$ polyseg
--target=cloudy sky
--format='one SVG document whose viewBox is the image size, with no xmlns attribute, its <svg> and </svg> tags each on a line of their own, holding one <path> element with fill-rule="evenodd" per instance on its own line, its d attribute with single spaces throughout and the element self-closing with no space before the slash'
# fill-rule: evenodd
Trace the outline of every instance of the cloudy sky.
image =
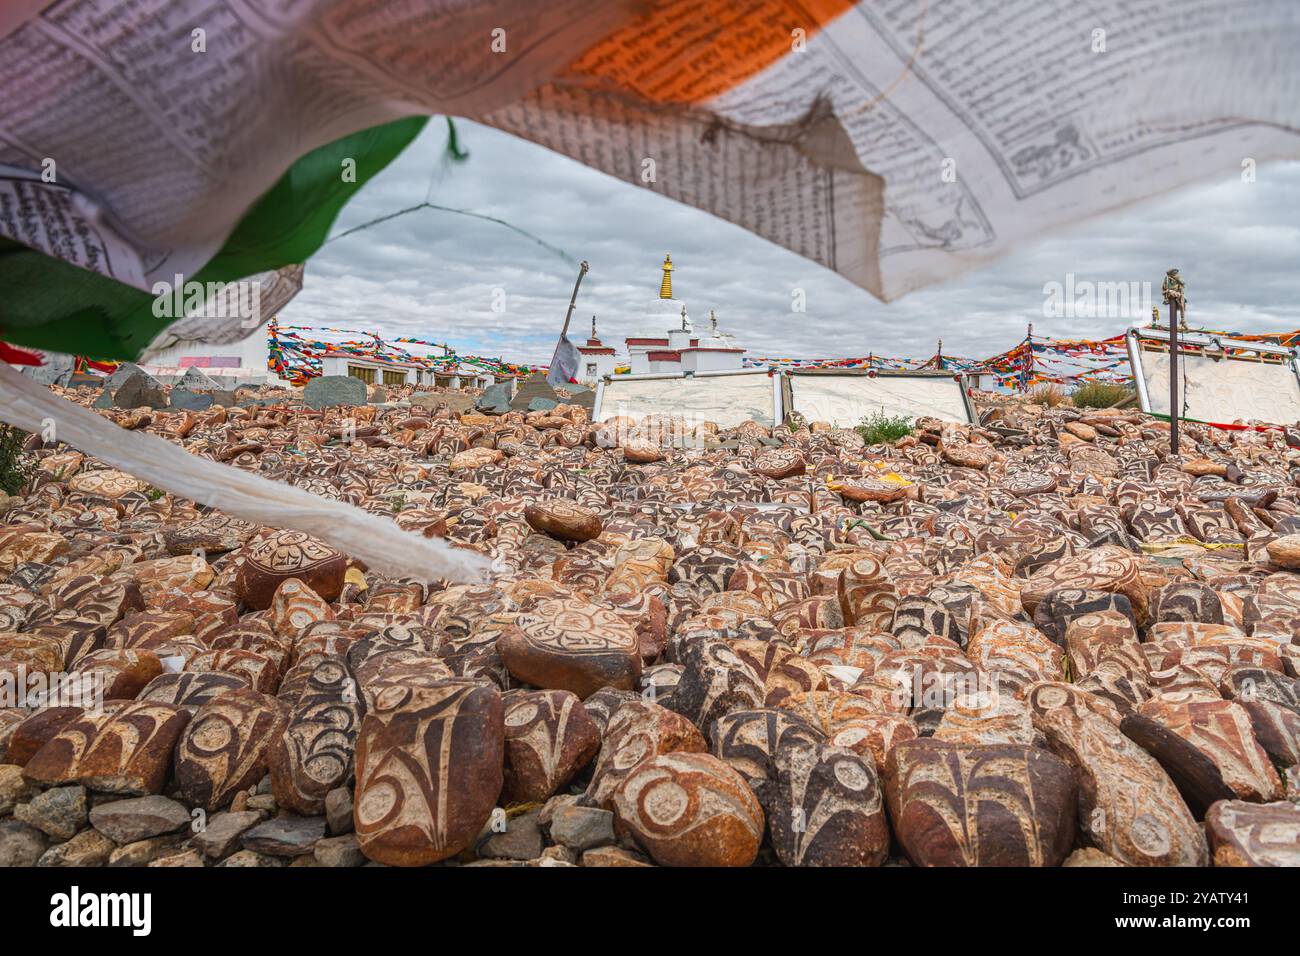
<svg viewBox="0 0 1300 956">
<path fill-rule="evenodd" d="M 1098 338 L 1122 332 L 1123 320 L 1043 317 L 1044 282 L 1077 279 L 1150 281 L 1156 291 L 1166 268 L 1177 265 L 1187 280 L 1192 323 L 1249 332 L 1300 328 L 1295 299 L 1300 249 L 1300 162 L 1261 166 L 1252 185 L 1235 177 L 1178 191 L 1038 241 L 984 268 L 886 304 L 839 276 L 740 228 L 488 127 L 457 121 L 468 162 L 447 167 L 441 160 L 447 127 L 437 118 L 410 148 L 351 202 L 336 225 L 336 233 L 425 200 L 506 221 L 544 244 L 494 222 L 425 209 L 329 242 L 309 263 L 304 291 L 281 313 L 281 323 L 365 329 L 448 342 L 461 352 L 535 363 L 549 360 L 581 258 L 592 264 L 581 290 L 574 328 L 584 336 L 594 313 L 604 342 L 621 347 L 624 336 L 648 333 L 644 313 L 658 292 L 663 255 L 673 254 L 675 295 L 685 302 L 698 329 L 714 308 L 722 326 L 753 354 L 796 357 L 929 356 L 940 337 L 947 355 L 988 356 L 1014 345 L 1032 321 L 1038 334 Z M 807 313 L 791 313 L 791 288 L 806 289 Z M 497 289 L 504 290 L 505 312 L 492 309 Z"/>
</svg>

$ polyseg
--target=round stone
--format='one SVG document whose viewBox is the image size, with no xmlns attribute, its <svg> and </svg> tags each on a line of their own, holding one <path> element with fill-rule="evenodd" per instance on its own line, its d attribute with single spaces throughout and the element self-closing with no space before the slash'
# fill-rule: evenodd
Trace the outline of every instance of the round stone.
<svg viewBox="0 0 1300 956">
<path fill-rule="evenodd" d="M 236 593 L 244 604 L 256 610 L 265 610 L 270 607 L 276 591 L 283 582 L 296 577 L 326 602 L 336 600 L 342 590 L 348 562 L 344 556 L 311 536 L 300 531 L 277 531 L 247 544 L 238 553 L 242 560 L 234 582 Z"/>
</svg>

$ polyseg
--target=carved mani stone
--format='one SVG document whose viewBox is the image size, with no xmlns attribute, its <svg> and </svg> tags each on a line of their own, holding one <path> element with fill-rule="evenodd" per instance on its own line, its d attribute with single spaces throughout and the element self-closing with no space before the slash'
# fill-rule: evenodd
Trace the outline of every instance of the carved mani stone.
<svg viewBox="0 0 1300 956">
<path fill-rule="evenodd" d="M 326 602 L 335 600 L 342 591 L 347 562 L 345 557 L 309 535 L 296 531 L 278 531 L 242 546 L 239 555 L 243 560 L 235 581 L 235 591 L 245 604 L 257 610 L 270 608 L 275 591 L 286 579 L 297 578 Z"/>
<path fill-rule="evenodd" d="M 798 743 L 817 744 L 825 740 L 824 734 L 793 714 L 774 709 L 736 710 L 718 719 L 710 728 L 711 753 L 725 761 L 744 778 L 766 809 L 769 783 L 776 777 L 772 758 L 780 748 Z"/>
<path fill-rule="evenodd" d="M 665 866 L 748 866 L 755 860 L 764 832 L 764 815 L 760 804 L 742 777 L 723 761 L 709 754 L 676 752 L 652 757 L 633 768 L 611 799 L 617 828 L 631 835 L 656 863 Z"/>
<path fill-rule="evenodd" d="M 502 789 L 504 749 L 503 704 L 498 690 L 489 684 L 477 682 L 450 682 L 438 687 L 422 688 L 389 687 L 379 694 L 374 710 L 365 717 L 357 743 L 354 821 L 360 849 L 370 860 L 396 866 L 421 866 L 454 856 L 472 843 L 490 817 Z"/>
<path fill-rule="evenodd" d="M 87 713 L 69 722 L 27 762 L 22 775 L 29 781 L 46 787 L 76 782 L 97 791 L 135 796 L 160 793 L 166 781 L 176 741 L 190 718 L 189 712 L 181 708 L 151 701 L 134 701 L 113 712 L 96 715 Z"/>
<path fill-rule="evenodd" d="M 1209 756 L 1192 742 L 1154 718 L 1136 712 L 1125 715 L 1119 725 L 1122 732 L 1158 761 L 1178 789 L 1196 820 L 1202 819 L 1210 806 L 1215 802 L 1234 798 L 1235 794 L 1225 781 L 1219 768 Z"/>
<path fill-rule="evenodd" d="M 697 726 L 707 730 L 718 719 L 735 710 L 747 710 L 761 707 L 764 701 L 764 682 L 727 642 L 719 639 L 703 638 L 689 644 L 682 658 L 683 671 L 668 706 L 688 719 Z"/>
<path fill-rule="evenodd" d="M 584 602 L 545 598 L 534 609 L 519 616 L 514 626 L 507 628 L 497 641 L 497 649 L 510 674 L 517 679 L 541 688 L 569 690 L 584 699 L 606 686 L 630 690 L 637 686 L 642 668 L 637 633 L 616 611 Z"/>
<path fill-rule="evenodd" d="M 657 755 L 678 751 L 704 753 L 709 748 L 698 728 L 688 720 L 660 705 L 641 699 L 634 699 L 618 708 L 608 722 L 586 798 L 594 805 L 607 808 L 616 790 L 637 765 Z"/>
<path fill-rule="evenodd" d="M 283 733 L 288 721 L 287 707 L 274 697 L 249 689 L 241 689 L 227 692 L 199 707 L 177 743 L 175 758 L 175 775 L 183 799 L 212 813 L 228 804 L 237 792 L 255 786 L 268 772 L 270 744 Z"/>
<path fill-rule="evenodd" d="M 140 693 L 137 699 L 154 701 L 193 709 L 229 691 L 250 687 L 249 681 L 242 675 L 212 671 L 185 671 L 178 673 L 164 673 L 153 679 Z"/>
<path fill-rule="evenodd" d="M 1044 712 L 1039 719 L 1051 748 L 1073 768 L 1079 779 L 1079 827 L 1086 839 L 1120 861 L 1133 866 L 1205 865 L 1209 854 L 1202 834 L 1180 793 L 1158 762 L 1109 721 L 1083 709 L 1065 705 Z"/>
<path fill-rule="evenodd" d="M 1263 804 L 1232 800 L 1216 803 L 1206 815 L 1206 830 L 1215 866 L 1226 867 L 1265 866 L 1300 867 L 1300 804 L 1287 801 Z"/>
<path fill-rule="evenodd" d="M 887 632 L 891 628 L 899 596 L 893 581 L 880 559 L 865 555 L 842 570 L 838 582 L 838 597 L 845 625 L 868 626 Z"/>
<path fill-rule="evenodd" d="M 1078 793 L 1073 772 L 1064 762 L 1045 750 L 1015 745 L 974 745 L 915 739 L 893 747 L 885 767 L 885 791 L 896 836 L 910 859 L 920 866 L 1057 866 L 1064 860 L 1073 844 Z"/>
<path fill-rule="evenodd" d="M 1158 622 L 1171 622 L 1178 621 L 1223 624 L 1224 618 L 1221 600 L 1215 591 L 1204 583 L 1180 581 L 1168 584 L 1152 592 L 1152 619 Z"/>
<path fill-rule="evenodd" d="M 891 837 L 885 815 L 882 789 L 873 758 L 842 748 L 798 742 L 782 747 L 775 756 L 777 772 L 768 809 L 773 848 L 781 862 L 788 866 L 879 866 L 887 859 Z"/>
<path fill-rule="evenodd" d="M 1248 712 L 1238 703 L 1222 700 L 1181 699 L 1176 695 L 1163 695 L 1141 704 L 1137 712 L 1161 723 L 1205 753 L 1219 770 L 1223 780 L 1240 799 L 1265 802 L 1284 797 L 1284 787 L 1267 754 L 1256 739 Z"/>
<path fill-rule="evenodd" d="M 1114 611 L 1122 614 L 1130 620 L 1136 630 L 1137 621 L 1128 598 L 1121 594 L 1079 587 L 1062 587 L 1048 592 L 1035 608 L 1032 615 L 1034 625 L 1052 641 L 1064 646 L 1066 629 L 1071 621 L 1083 615 L 1105 611 Z"/>
<path fill-rule="evenodd" d="M 293 708 L 285 730 L 272 741 L 270 755 L 272 791 L 278 805 L 306 817 L 323 813 L 325 797 L 329 791 L 345 783 L 353 767 L 354 748 L 361 718 L 360 691 L 340 658 L 326 658 L 314 668 Z"/>
<path fill-rule="evenodd" d="M 598 510 L 561 499 L 555 499 L 528 505 L 525 509 L 524 515 L 527 522 L 533 529 L 564 541 L 583 542 L 599 537 L 603 526 Z"/>
<path fill-rule="evenodd" d="M 504 797 L 509 802 L 523 803 L 544 801 L 567 785 L 599 751 L 601 740 L 600 730 L 580 700 L 570 691 L 549 690 L 532 692 L 514 691 L 504 697 L 505 769 Z"/>
</svg>

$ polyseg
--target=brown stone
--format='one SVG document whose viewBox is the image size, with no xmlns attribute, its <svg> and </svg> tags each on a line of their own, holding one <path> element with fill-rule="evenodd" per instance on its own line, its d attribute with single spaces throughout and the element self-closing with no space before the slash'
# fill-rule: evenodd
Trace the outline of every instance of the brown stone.
<svg viewBox="0 0 1300 956">
<path fill-rule="evenodd" d="M 1271 541 L 1265 546 L 1270 560 L 1280 567 L 1290 570 L 1300 570 L 1300 533 L 1294 533 L 1279 537 Z"/>
<path fill-rule="evenodd" d="M 354 750 L 362 715 L 359 690 L 343 662 L 337 658 L 327 658 L 314 667 L 293 707 L 286 728 L 272 740 L 269 758 L 272 788 L 277 804 L 301 815 L 310 816 L 323 813 L 326 794 L 346 781 L 353 768 Z"/>
<path fill-rule="evenodd" d="M 1209 855 L 1203 837 L 1180 793 L 1156 760 L 1129 739 L 1113 723 L 1082 708 L 1065 705 L 1047 710 L 1040 719 L 1051 748 L 1071 766 L 1079 780 L 1079 826 L 1083 837 L 1127 866 L 1205 865 Z"/>
<path fill-rule="evenodd" d="M 580 770 L 595 757 L 600 748 L 601 738 L 600 730 L 576 695 L 563 689 L 531 692 L 512 692 L 504 698 L 504 745 L 505 749 L 504 798 L 507 802 L 526 803 L 543 801 L 569 784 Z"/>
<path fill-rule="evenodd" d="M 1211 807 L 1206 817 L 1206 831 L 1215 867 L 1271 866 L 1300 867 L 1300 804 L 1284 801 L 1262 804 L 1226 799 Z"/>
<path fill-rule="evenodd" d="M 891 820 L 899 842 L 911 861 L 919 866 L 1056 866 L 1062 862 L 1073 844 L 1078 796 L 1074 775 L 1064 762 L 1042 749 L 1010 745 L 975 745 L 916 739 L 892 748 L 885 768 L 885 789 Z"/>
<path fill-rule="evenodd" d="M 270 607 L 276 590 L 286 579 L 297 578 L 325 601 L 334 601 L 341 592 L 347 565 L 345 557 L 307 534 L 296 531 L 278 531 L 244 545 L 239 552 L 241 562 L 235 582 L 235 589 L 240 599 L 251 608 L 262 610 Z"/>
<path fill-rule="evenodd" d="M 29 760 L 24 769 L 24 779 L 48 787 L 75 782 L 97 791 L 136 796 L 160 793 L 170 770 L 175 743 L 190 718 L 190 713 L 182 708 L 150 701 L 137 701 L 125 705 L 114 712 L 97 715 L 86 713 L 68 723 Z"/>
<path fill-rule="evenodd" d="M 1231 701 L 1186 699 L 1177 695 L 1166 694 L 1139 705 L 1138 713 L 1159 722 L 1191 743 L 1208 756 L 1218 769 L 1224 782 L 1239 799 L 1267 802 L 1282 799 L 1284 792 L 1282 783 L 1267 754 L 1255 738 L 1249 714 L 1240 704 Z"/>
<path fill-rule="evenodd" d="M 501 790 L 504 749 L 503 707 L 499 693 L 488 685 L 464 682 L 429 688 L 390 688 L 378 697 L 375 709 L 365 717 L 357 743 L 357 777 L 354 819 L 360 850 L 371 860 L 390 865 L 421 866 L 454 856 L 472 843 L 490 817 Z"/>
<path fill-rule="evenodd" d="M 641 669 L 640 645 L 636 632 L 616 611 L 584 602 L 550 599 L 540 601 L 532 610 L 522 615 L 500 637 L 496 646 L 506 667 L 515 678 L 541 688 L 568 690 L 584 699 L 605 686 L 629 690 L 637 687 Z"/>
<path fill-rule="evenodd" d="M 652 757 L 636 766 L 613 794 L 612 805 L 618 830 L 628 833 L 659 866 L 748 866 L 755 860 L 764 832 L 764 812 L 743 778 L 724 762 L 708 754 L 676 752 Z"/>
<path fill-rule="evenodd" d="M 175 757 L 175 776 L 180 793 L 187 802 L 211 813 L 228 805 L 237 792 L 254 786 L 268 773 L 270 744 L 283 734 L 288 722 L 288 709 L 275 698 L 250 689 L 228 691 L 199 707 L 177 742 Z"/>
<path fill-rule="evenodd" d="M 689 720 L 661 706 L 642 699 L 632 699 L 618 708 L 608 722 L 587 795 L 594 805 L 607 808 L 614 793 L 632 770 L 642 762 L 658 755 L 673 752 L 707 753 L 708 745 L 698 729 Z"/>
<path fill-rule="evenodd" d="M 882 789 L 873 757 L 861 756 L 851 750 L 817 744 L 793 743 L 780 748 L 775 757 L 776 774 L 771 796 L 766 806 L 773 848 L 785 866 L 880 866 L 889 855 L 890 833 L 886 819 Z"/>
<path fill-rule="evenodd" d="M 579 542 L 591 540 L 599 536 L 602 529 L 600 514 L 592 509 L 561 498 L 528 505 L 524 511 L 525 519 L 533 529 L 561 540 Z"/>
</svg>

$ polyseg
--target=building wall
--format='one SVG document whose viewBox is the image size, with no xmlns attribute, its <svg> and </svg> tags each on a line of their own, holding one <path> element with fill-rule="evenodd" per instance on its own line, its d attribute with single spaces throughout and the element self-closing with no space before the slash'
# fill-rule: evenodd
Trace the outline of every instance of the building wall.
<svg viewBox="0 0 1300 956">
<path fill-rule="evenodd" d="M 142 365 L 149 368 L 180 368 L 190 365 L 197 365 L 207 374 L 219 381 L 229 378 L 252 384 L 286 384 L 267 367 L 269 354 L 266 329 L 264 325 L 242 340 L 225 344 L 214 344 L 188 340 L 151 353 Z"/>
<path fill-rule="evenodd" d="M 369 361 L 363 358 L 343 356 L 330 356 L 322 358 L 322 375 L 331 376 L 349 376 L 349 366 L 356 366 L 373 370 L 374 374 L 373 378 L 374 384 L 384 384 L 384 371 L 391 371 L 401 372 L 404 380 L 402 384 L 415 384 L 415 368 L 395 366 L 387 363 Z"/>
<path fill-rule="evenodd" d="M 616 356 L 609 354 L 582 354 L 577 377 L 580 382 L 593 386 L 606 375 L 613 374 L 616 364 Z"/>
<path fill-rule="evenodd" d="M 699 372 L 733 370 L 742 368 L 742 352 L 738 350 L 687 349 L 682 352 L 681 366 L 683 371 Z"/>
</svg>

